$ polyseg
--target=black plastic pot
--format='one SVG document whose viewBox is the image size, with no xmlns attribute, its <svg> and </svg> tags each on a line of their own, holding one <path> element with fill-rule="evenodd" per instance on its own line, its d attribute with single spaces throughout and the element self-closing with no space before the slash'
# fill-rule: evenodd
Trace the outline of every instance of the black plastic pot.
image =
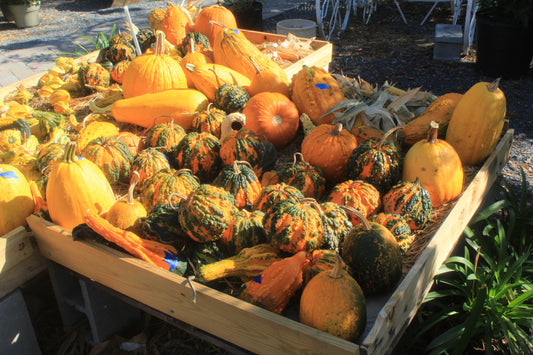
<svg viewBox="0 0 533 355">
<path fill-rule="evenodd" d="M 263 4 L 260 2 L 254 2 L 250 3 L 250 7 L 235 9 L 230 8 L 234 15 L 235 16 L 238 28 L 243 29 L 259 31 L 263 31 L 263 23 L 262 14 Z"/>
<path fill-rule="evenodd" d="M 530 64 L 533 56 L 533 24 L 526 27 L 519 25 L 506 24 L 495 21 L 479 15 L 476 20 L 477 37 L 476 66 L 478 71 L 482 74 L 493 77 L 502 77 L 508 79 L 518 79 L 527 75 L 530 68 Z"/>
</svg>

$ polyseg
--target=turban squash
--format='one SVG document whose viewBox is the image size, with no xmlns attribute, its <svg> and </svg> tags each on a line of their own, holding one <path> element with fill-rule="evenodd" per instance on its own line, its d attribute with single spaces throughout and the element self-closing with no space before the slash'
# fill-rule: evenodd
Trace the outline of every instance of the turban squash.
<svg viewBox="0 0 533 355">
<path fill-rule="evenodd" d="M 321 169 L 312 165 L 306 161 L 301 153 L 298 152 L 293 155 L 293 162 L 284 164 L 280 169 L 279 178 L 282 182 L 297 188 L 302 192 L 305 197 L 320 199 L 325 191 L 326 179 Z"/>
<path fill-rule="evenodd" d="M 132 163 L 130 172 L 137 171 L 140 176 L 138 184 L 135 186 L 142 187 L 145 181 L 152 176 L 157 172 L 164 169 L 170 169 L 170 165 L 167 158 L 164 153 L 155 148 L 148 147 L 139 152 L 135 157 L 133 163 Z M 130 179 L 132 177 L 130 173 Z"/>
<path fill-rule="evenodd" d="M 182 198 L 181 196 L 186 197 L 200 185 L 197 179 L 190 170 L 184 169 L 176 170 L 171 168 L 157 171 L 149 178 L 143 184 L 141 192 L 141 200 L 146 209 L 150 209 L 157 204 L 164 203 L 178 203 Z"/>
<path fill-rule="evenodd" d="M 381 207 L 381 196 L 378 190 L 372 185 L 366 182 L 358 180 L 348 180 L 334 186 L 331 191 L 328 197 L 328 202 L 333 202 L 341 206 L 346 206 L 350 208 L 355 209 L 362 213 L 366 217 L 377 212 Z M 359 224 L 360 220 L 353 214 L 349 213 L 351 222 L 355 225 Z"/>
<path fill-rule="evenodd" d="M 236 214 L 231 222 L 229 227 L 223 234 L 218 243 L 222 250 L 229 255 L 234 255 L 242 251 L 243 249 L 253 247 L 259 244 L 265 243 L 269 243 L 269 239 L 266 234 L 263 224 L 264 213 L 258 210 L 250 212 L 246 209 L 242 209 Z"/>
<path fill-rule="evenodd" d="M 263 188 L 260 196 L 255 206 L 255 210 L 260 210 L 264 212 L 270 211 L 276 203 L 286 200 L 299 201 L 305 197 L 299 189 L 293 186 L 282 183 L 277 183 L 279 184 L 270 185 Z"/>
<path fill-rule="evenodd" d="M 166 152 L 168 152 L 175 146 L 179 144 L 179 143 L 187 133 L 179 124 L 174 123 L 173 119 L 169 120 L 171 121 L 164 122 L 156 125 L 151 128 L 148 133 L 146 139 L 146 145 L 150 147 L 161 149 Z M 160 117 L 171 118 L 166 116 L 159 116 L 154 120 L 154 122 Z"/>
<path fill-rule="evenodd" d="M 230 192 L 236 198 L 236 206 L 239 208 L 245 208 L 252 209 L 259 198 L 262 190 L 261 182 L 258 179 L 248 162 L 235 160 L 233 164 L 222 169 L 217 177 L 212 181 L 213 185 L 221 187 Z"/>
</svg>

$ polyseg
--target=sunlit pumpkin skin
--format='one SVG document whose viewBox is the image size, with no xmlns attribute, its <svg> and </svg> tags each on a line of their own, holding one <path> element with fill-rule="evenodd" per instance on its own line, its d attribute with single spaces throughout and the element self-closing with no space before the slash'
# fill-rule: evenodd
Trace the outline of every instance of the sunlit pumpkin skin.
<svg viewBox="0 0 533 355">
<path fill-rule="evenodd" d="M 342 124 L 335 125 L 323 124 L 313 129 L 304 139 L 301 146 L 301 152 L 306 161 L 322 170 L 326 178 L 329 183 L 337 183 L 346 180 L 346 166 L 352 152 L 357 146 L 358 143 L 354 135 L 349 131 L 342 128 Z"/>
<path fill-rule="evenodd" d="M 129 186 L 128 193 L 126 197 L 116 201 L 105 214 L 105 219 L 114 226 L 124 230 L 127 230 L 140 235 L 142 228 L 142 219 L 147 216 L 147 211 L 141 202 L 134 198 L 134 190 L 139 178 L 139 174 L 135 172 Z"/>
<path fill-rule="evenodd" d="M 311 67 L 304 65 L 300 71 L 292 78 L 291 85 L 291 99 L 297 107 L 300 113 L 306 113 L 315 125 L 330 124 L 336 116 L 332 114 L 322 117 L 325 112 L 335 105 L 345 100 L 344 93 L 333 76 L 324 69 L 314 66 Z"/>
<path fill-rule="evenodd" d="M 383 211 L 387 213 L 398 214 L 402 215 L 408 223 L 410 228 L 414 230 L 425 228 L 430 221 L 433 208 L 429 192 L 420 185 L 419 180 L 414 182 L 404 181 L 392 187 L 383 197 Z"/>
<path fill-rule="evenodd" d="M 409 248 L 409 247 L 414 240 L 414 236 L 406 220 L 399 214 L 394 214 L 382 212 L 377 214 L 371 215 L 369 216 L 368 220 L 382 225 L 388 229 L 396 239 L 400 247 L 403 255 Z"/>
<path fill-rule="evenodd" d="M 293 156 L 293 162 L 284 164 L 280 169 L 279 176 L 280 181 L 297 188 L 302 192 L 305 197 L 309 197 L 317 199 L 321 198 L 325 190 L 326 180 L 324 174 L 320 168 L 316 167 L 305 161 L 302 154 L 297 152 Z"/>
<path fill-rule="evenodd" d="M 190 170 L 184 169 L 177 170 L 170 168 L 172 169 L 163 169 L 156 172 L 148 179 L 144 183 L 141 190 L 141 201 L 147 210 L 160 203 L 168 203 L 170 197 L 170 201 L 174 204 L 178 203 L 183 198 L 179 196 L 187 196 L 200 185 L 197 179 Z"/>
<path fill-rule="evenodd" d="M 299 125 L 299 115 L 298 110 L 293 102 L 285 95 L 275 92 L 263 92 L 256 95 L 252 96 L 245 106 L 242 112 L 246 117 L 246 123 L 245 127 L 253 131 L 259 135 L 263 135 L 278 148 L 283 147 L 293 140 L 297 132 Z"/>
<path fill-rule="evenodd" d="M 0 236 L 1 236 L 18 227 L 26 224 L 26 217 L 32 213 L 34 208 L 34 203 L 29 183 L 23 174 L 14 166 L 6 164 L 0 164 L 0 227 Z"/>
<path fill-rule="evenodd" d="M 85 125 L 78 133 L 76 141 L 77 143 L 77 152 L 79 155 L 84 148 L 85 148 L 88 143 L 97 138 L 104 137 L 108 137 L 117 135 L 120 131 L 120 129 L 116 123 L 107 121 L 103 121 L 95 120 Z"/>
<path fill-rule="evenodd" d="M 402 274 L 402 258 L 400 248 L 394 237 L 387 228 L 379 224 L 373 222 L 369 222 L 360 214 L 361 222 L 354 226 L 344 240 L 341 257 L 350 265 L 354 278 L 358 282 L 366 296 L 383 293 L 393 288 L 400 279 Z"/>
<path fill-rule="evenodd" d="M 438 138 L 445 139 L 447 129 L 456 106 L 463 96 L 462 94 L 456 93 L 447 93 L 440 96 L 436 99 L 420 114 L 414 119 L 402 126 L 399 131 L 399 138 L 403 145 L 410 146 L 427 137 L 430 122 L 434 121 L 439 124 L 439 129 Z"/>
<path fill-rule="evenodd" d="M 95 163 L 104 173 L 109 182 L 113 185 L 121 181 L 127 180 L 134 158 L 126 144 L 121 140 L 115 137 L 100 137 L 88 143 L 81 153 L 81 156 Z"/>
<path fill-rule="evenodd" d="M 334 186 L 331 191 L 327 199 L 329 202 L 333 202 L 341 206 L 346 206 L 360 211 L 366 217 L 377 212 L 382 206 L 381 195 L 377 189 L 372 185 L 366 182 L 359 180 L 348 180 Z M 359 218 L 349 212 L 350 221 L 355 225 L 359 223 Z"/>
<path fill-rule="evenodd" d="M 454 147 L 464 165 L 476 165 L 482 163 L 486 157 L 490 155 L 496 146 L 502 132 L 505 120 L 506 110 L 506 99 L 504 94 L 499 88 L 499 78 L 493 83 L 482 82 L 478 82 L 467 91 L 461 99 L 455 108 L 446 133 L 446 141 Z"/>
<path fill-rule="evenodd" d="M 231 193 L 236 198 L 236 206 L 239 208 L 243 208 L 252 209 L 260 197 L 262 190 L 261 183 L 255 174 L 249 163 L 244 161 L 234 161 L 233 165 L 228 167 L 224 167 L 213 181 L 212 184 L 223 188 Z"/>
<path fill-rule="evenodd" d="M 324 234 L 323 243 L 320 247 L 324 249 L 327 249 L 335 251 L 339 251 L 345 237 L 349 232 L 353 226 L 349 215 L 347 215 L 344 209 L 334 202 L 324 202 L 319 205 L 322 211 L 322 215 L 321 215 L 324 228 Z"/>
<path fill-rule="evenodd" d="M 372 138 L 368 139 L 361 143 L 353 150 L 346 167 L 346 174 L 348 179 L 365 181 L 371 184 L 383 193 L 387 191 L 401 179 L 401 173 L 400 154 L 394 142 L 386 140 L 396 129 L 392 129 L 379 139 Z"/>
<path fill-rule="evenodd" d="M 235 160 L 243 161 L 247 161 L 252 167 L 257 176 L 261 175 L 266 154 L 265 150 L 265 146 L 262 139 L 252 131 L 246 128 L 242 128 L 237 131 L 233 131 L 222 140 L 220 150 L 220 156 L 225 167 L 226 166 L 231 166 Z"/>
<path fill-rule="evenodd" d="M 300 251 L 311 251 L 320 247 L 323 243 L 324 229 L 321 217 L 322 212 L 317 202 L 312 199 L 303 199 L 297 202 L 290 200 L 285 200 L 277 203 L 270 210 L 266 211 L 263 222 L 265 230 L 271 239 L 271 244 L 283 251 L 294 254 Z"/>
<path fill-rule="evenodd" d="M 122 88 L 124 98 L 126 99 L 144 94 L 155 93 L 170 89 L 187 88 L 187 81 L 183 70 L 177 61 L 170 56 L 165 54 L 164 49 L 164 42 L 165 36 L 162 32 L 158 32 L 157 35 L 156 49 L 154 54 L 144 54 L 133 59 L 124 72 Z"/>
<path fill-rule="evenodd" d="M 281 314 L 291 299 L 303 284 L 302 271 L 306 263 L 309 262 L 304 251 L 301 251 L 290 257 L 285 258 L 275 262 L 264 270 L 261 274 L 252 280 L 245 283 L 244 288 L 239 297 L 243 300 L 264 308 L 275 313 Z"/>
<path fill-rule="evenodd" d="M 186 76 L 187 82 L 187 87 L 189 88 L 196 89 L 193 81 L 191 76 L 192 72 L 186 69 L 186 65 L 189 64 L 195 65 L 200 64 L 214 63 L 212 59 L 211 59 L 203 53 L 197 52 L 192 52 L 185 55 L 180 62 L 180 66 L 181 66 Z"/>
<path fill-rule="evenodd" d="M 223 233 L 221 238 L 218 243 L 223 251 L 228 255 L 235 255 L 245 248 L 253 247 L 253 246 L 264 243 L 270 243 L 270 238 L 267 237 L 263 224 L 264 213 L 261 211 L 255 211 L 249 212 L 245 209 L 243 209 L 233 216 L 234 217 L 230 224 L 229 228 Z"/>
<path fill-rule="evenodd" d="M 404 159 L 402 181 L 412 181 L 419 179 L 422 187 L 428 191 L 430 195 L 433 207 L 437 207 L 454 199 L 459 196 L 462 191 L 463 183 L 463 169 L 460 157 L 453 147 L 447 141 L 437 139 L 438 131 L 438 124 L 432 122 L 427 139 L 418 142 L 409 149 Z"/>
<path fill-rule="evenodd" d="M 221 145 L 219 139 L 210 133 L 205 132 L 201 133 L 194 132 L 190 132 L 182 139 L 178 145 L 171 149 L 169 156 L 171 166 L 177 169 L 189 169 L 199 178 L 201 182 L 210 182 L 219 174 L 222 168 L 222 161 L 220 157 L 220 149 Z"/>
<path fill-rule="evenodd" d="M 116 200 L 111 186 L 106 177 L 99 167 L 88 159 L 79 158 L 75 155 L 76 143 L 69 143 L 65 149 L 65 154 L 63 160 L 52 167 L 48 179 L 46 191 L 46 196 L 50 217 L 53 222 L 68 230 L 72 230 L 77 225 L 83 223 L 87 210 L 90 210 L 100 214 L 106 212 Z"/>
<path fill-rule="evenodd" d="M 194 116 L 191 125 L 192 130 L 200 133 L 205 132 L 211 133 L 220 139 L 221 137 L 221 126 L 223 121 L 226 116 L 225 112 L 216 108 L 209 106 L 205 111 L 197 113 Z"/>
<path fill-rule="evenodd" d="M 299 322 L 346 340 L 355 340 L 360 337 L 365 328 L 367 316 L 366 309 L 366 299 L 362 289 L 354 278 L 348 273 L 337 263 L 333 270 L 321 272 L 310 280 L 304 288 L 300 299 L 299 312 Z"/>
<path fill-rule="evenodd" d="M 255 76 L 251 80 L 249 92 L 252 97 L 260 93 L 267 92 L 275 93 L 279 93 L 284 95 L 290 98 L 290 85 L 286 78 L 281 78 L 276 72 L 269 68 L 261 70 L 259 67 L 257 67 Z"/>
<path fill-rule="evenodd" d="M 261 195 L 256 204 L 255 207 L 256 210 L 260 210 L 264 212 L 270 211 L 276 203 L 286 200 L 290 200 L 296 202 L 304 198 L 305 197 L 299 189 L 293 186 L 283 183 L 279 183 L 274 185 L 270 185 L 263 188 Z"/>
<path fill-rule="evenodd" d="M 125 143 L 130 151 L 130 152 L 134 158 L 138 153 L 140 151 L 144 148 L 144 143 L 141 137 L 132 132 L 124 131 L 122 131 L 118 133 L 118 134 L 114 136 L 119 139 Z"/>
<path fill-rule="evenodd" d="M 211 102 L 215 102 L 215 94 L 219 88 L 225 84 L 232 84 L 246 91 L 250 84 L 250 80 L 240 73 L 232 69 L 222 65 L 213 63 L 202 63 L 190 64 L 191 63 L 185 65 L 185 71 L 192 82 L 195 88 L 205 94 Z M 249 95 L 247 93 L 243 95 Z"/>
<path fill-rule="evenodd" d="M 132 61 L 120 61 L 114 65 L 112 70 L 110 74 L 113 81 L 119 84 L 123 84 L 123 76 L 126 69 Z"/>
<path fill-rule="evenodd" d="M 229 227 L 230 223 L 238 212 L 233 195 L 222 188 L 206 184 L 202 184 L 190 193 L 186 200 L 180 205 L 180 209 L 178 221 L 189 237 L 196 242 L 203 243 L 220 240 L 223 234 Z"/>
<path fill-rule="evenodd" d="M 140 176 L 138 184 L 136 185 L 138 188 L 142 187 L 145 181 L 152 176 L 157 172 L 164 169 L 170 169 L 170 164 L 165 154 L 155 148 L 148 147 L 139 152 L 135 157 L 130 170 L 130 180 L 132 171 L 137 171 Z"/>
<path fill-rule="evenodd" d="M 151 128 L 147 135 L 146 140 L 146 145 L 149 147 L 157 148 L 161 149 L 165 152 L 170 151 L 174 146 L 178 145 L 183 138 L 187 133 L 184 128 L 177 124 L 172 121 L 160 123 Z M 157 121 L 157 119 L 153 121 Z"/>
<path fill-rule="evenodd" d="M 215 39 L 211 44 L 213 48 L 215 63 L 221 64 L 240 72 L 251 80 L 255 77 L 258 68 L 261 70 L 270 69 L 275 73 L 283 80 L 289 82 L 287 75 L 283 69 L 272 59 L 258 49 L 256 45 L 246 38 L 240 30 L 236 28 L 225 28 L 216 33 Z"/>
<path fill-rule="evenodd" d="M 215 39 L 215 34 L 223 29 L 222 25 L 229 28 L 237 28 L 235 17 L 231 11 L 222 5 L 215 4 L 213 5 L 202 8 L 194 20 L 195 24 L 195 30 L 207 36 L 211 45 Z M 216 22 L 211 24 L 210 21 Z"/>
<path fill-rule="evenodd" d="M 57 143 L 51 143 L 39 147 L 37 158 L 38 167 L 42 174 L 48 175 L 49 172 L 52 166 L 63 158 L 64 152 L 66 145 Z"/>
<path fill-rule="evenodd" d="M 185 12 L 188 11 L 183 8 L 179 6 L 176 6 L 169 2 L 167 3 L 167 7 L 165 15 L 161 23 L 161 29 L 164 33 L 166 38 L 169 42 L 175 46 L 179 46 L 182 42 L 185 37 L 190 25 L 189 22 L 189 18 Z"/>
</svg>

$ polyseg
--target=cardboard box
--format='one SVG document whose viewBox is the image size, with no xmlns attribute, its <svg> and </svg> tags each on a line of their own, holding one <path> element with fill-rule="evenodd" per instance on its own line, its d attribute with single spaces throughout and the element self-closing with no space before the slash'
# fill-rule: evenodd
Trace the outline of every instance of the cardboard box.
<svg viewBox="0 0 533 355">
<path fill-rule="evenodd" d="M 508 160 L 514 131 L 508 130 L 496 148 L 464 190 L 445 219 L 441 220 L 425 249 L 393 292 L 379 297 L 367 298 L 368 315 L 367 328 L 359 342 L 347 341 L 307 326 L 287 317 L 273 313 L 191 280 L 196 292 L 195 302 L 189 280 L 103 245 L 86 241 L 72 241 L 71 233 L 54 224 L 34 216 L 27 217 L 28 223 L 34 234 L 43 256 L 122 294 L 169 316 L 203 330 L 238 346 L 259 354 L 285 353 L 298 354 L 330 353 L 335 354 L 382 354 L 390 352 L 410 322 L 430 288 L 437 270 L 450 254 L 461 236 L 464 229 Z"/>
</svg>

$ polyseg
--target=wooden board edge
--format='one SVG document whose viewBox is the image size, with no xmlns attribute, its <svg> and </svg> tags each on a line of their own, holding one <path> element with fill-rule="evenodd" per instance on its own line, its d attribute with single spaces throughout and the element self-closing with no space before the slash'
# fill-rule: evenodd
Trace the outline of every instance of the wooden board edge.
<svg viewBox="0 0 533 355">
<path fill-rule="evenodd" d="M 26 231 L 25 227 L 20 226 L 0 237 L 0 280 L 2 279 L 2 275 L 32 255 L 35 251 L 30 240 L 31 233 Z"/>
<path fill-rule="evenodd" d="M 81 241 L 73 242 L 70 233 L 58 226 L 32 215 L 26 219 L 34 234 L 43 256 L 101 284 L 159 311 L 228 341 L 238 346 L 260 354 L 270 354 L 282 350 L 289 353 L 314 353 L 324 351 L 337 354 L 359 354 L 358 345 L 317 330 L 295 321 L 265 310 L 196 282 L 192 282 L 197 293 L 197 302 L 193 303 L 193 293 L 186 279 L 110 248 L 99 244 Z"/>
<path fill-rule="evenodd" d="M 463 231 L 489 191 L 490 188 L 499 175 L 504 165 L 508 162 L 513 138 L 514 130 L 510 129 L 503 136 L 494 151 L 487 159 L 472 181 L 458 200 L 444 222 L 436 232 L 423 252 L 382 309 L 373 327 L 361 344 L 363 353 L 374 354 L 384 354 L 389 352 L 416 313 L 420 305 L 432 286 L 434 275 L 453 250 L 462 235 Z"/>
</svg>

